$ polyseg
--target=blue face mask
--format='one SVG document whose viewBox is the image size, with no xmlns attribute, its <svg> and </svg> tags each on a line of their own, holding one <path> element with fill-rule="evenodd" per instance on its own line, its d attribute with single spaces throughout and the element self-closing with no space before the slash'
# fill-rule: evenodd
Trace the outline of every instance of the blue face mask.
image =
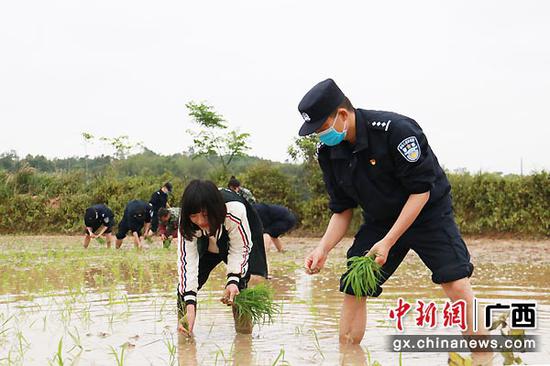
<svg viewBox="0 0 550 366">
<path fill-rule="evenodd" d="M 347 119 L 344 126 L 344 130 L 342 132 L 338 132 L 334 127 L 337 120 L 338 114 L 334 118 L 333 124 L 327 130 L 323 131 L 318 134 L 320 141 L 324 144 L 329 146 L 333 146 L 337 145 L 343 141 L 346 136 L 347 130 Z"/>
</svg>

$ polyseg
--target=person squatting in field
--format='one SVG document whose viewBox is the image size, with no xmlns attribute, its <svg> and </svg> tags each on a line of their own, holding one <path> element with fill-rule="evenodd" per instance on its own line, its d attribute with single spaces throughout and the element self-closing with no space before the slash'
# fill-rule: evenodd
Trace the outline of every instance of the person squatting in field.
<svg viewBox="0 0 550 366">
<path fill-rule="evenodd" d="M 172 208 L 163 208 L 159 209 L 158 214 L 159 223 L 158 232 L 160 237 L 162 241 L 169 239 L 170 241 L 177 238 L 178 227 L 180 215 L 180 208 L 176 207 Z"/>
<path fill-rule="evenodd" d="M 178 234 L 178 283 L 177 296 L 178 318 L 178 331 L 191 334 L 194 328 L 196 316 L 197 293 L 206 282 L 212 270 L 222 261 L 226 264 L 227 279 L 224 290 L 223 302 L 230 306 L 241 290 L 247 287 L 251 274 L 267 278 L 267 266 L 261 221 L 248 201 L 234 192 L 226 188 L 218 189 L 212 181 L 192 180 L 185 189 L 181 201 L 181 211 Z M 188 329 L 182 325 L 181 318 L 187 317 Z"/>
<path fill-rule="evenodd" d="M 268 251 L 273 243 L 279 253 L 284 251 L 283 245 L 279 237 L 292 229 L 297 224 L 296 216 L 287 208 L 283 206 L 274 204 L 257 203 L 253 205 L 260 217 L 263 225 L 264 237 L 264 243 Z"/>
<path fill-rule="evenodd" d="M 396 113 L 355 108 L 331 78 L 319 83 L 306 93 L 297 107 L 304 121 L 298 135 L 303 136 L 317 133 L 321 142 L 318 152 L 318 159 L 329 198 L 329 208 L 333 213 L 325 233 L 317 246 L 305 259 L 306 271 L 311 274 L 319 272 L 323 267 L 329 253 L 343 238 L 351 222 L 353 209 L 359 205 L 362 209 L 364 221 L 347 253 L 347 257 L 376 255 L 375 261 L 381 266 L 382 275 L 374 292 L 367 295 L 377 297 L 382 293 L 382 284 L 393 274 L 410 249 L 414 250 L 431 271 L 433 282 L 440 284 L 451 301 L 464 300 L 467 305 L 467 330 L 463 334 L 474 334 L 472 309 L 474 297 L 469 278 L 475 268 L 470 261 L 470 255 L 454 220 L 449 182 L 419 125 L 412 119 Z M 342 286 L 345 273 L 340 281 L 340 289 L 344 294 L 339 333 L 341 343 L 360 343 L 365 333 L 366 319 L 366 297 L 357 298 L 352 289 Z M 474 364 L 484 364 L 492 355 L 474 352 Z M 477 335 L 488 334 L 482 326 Z"/>
<path fill-rule="evenodd" d="M 126 206 L 124 212 L 123 217 L 118 226 L 118 231 L 116 235 L 116 249 L 120 248 L 128 231 L 131 231 L 134 243 L 136 249 L 140 249 L 143 247 L 142 236 L 147 236 L 150 228 L 153 211 L 152 206 L 147 202 L 140 200 L 131 200 Z"/>
<path fill-rule="evenodd" d="M 154 192 L 151 196 L 149 203 L 150 203 L 153 209 L 153 215 L 151 221 L 151 230 L 153 233 L 157 232 L 159 224 L 159 218 L 158 211 L 162 208 L 169 208 L 168 201 L 168 194 L 172 192 L 172 185 L 170 182 L 166 182 L 159 190 Z"/>
<path fill-rule="evenodd" d="M 109 209 L 105 204 L 96 204 L 86 209 L 84 218 L 85 226 L 84 248 L 88 248 L 91 238 L 98 238 L 105 234 L 106 240 L 107 248 L 111 247 L 113 240 L 112 229 L 115 224 L 114 215 L 111 209 Z"/>
<path fill-rule="evenodd" d="M 252 204 L 256 203 L 256 199 L 250 190 L 244 187 L 242 187 L 240 182 L 235 176 L 231 176 L 228 182 L 227 187 L 234 192 L 238 194 L 244 198 L 250 203 Z"/>
</svg>

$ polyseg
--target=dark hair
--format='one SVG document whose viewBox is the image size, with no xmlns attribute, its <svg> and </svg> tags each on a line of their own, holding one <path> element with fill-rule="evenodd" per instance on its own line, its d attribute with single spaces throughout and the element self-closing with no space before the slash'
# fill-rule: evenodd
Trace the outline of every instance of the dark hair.
<svg viewBox="0 0 550 366">
<path fill-rule="evenodd" d="M 240 182 L 235 176 L 231 176 L 228 182 L 228 188 L 236 188 L 240 186 Z"/>
<path fill-rule="evenodd" d="M 87 226 L 93 226 L 94 223 L 97 218 L 97 214 L 96 210 L 92 207 L 90 207 L 86 209 L 85 214 L 85 219 L 84 219 L 86 227 Z"/>
<path fill-rule="evenodd" d="M 188 240 L 192 240 L 194 232 L 201 229 L 191 222 L 190 215 L 202 212 L 204 209 L 207 212 L 209 225 L 209 235 L 214 235 L 217 230 L 224 222 L 226 214 L 226 205 L 221 193 L 213 182 L 206 180 L 200 180 L 196 179 L 191 181 L 185 189 L 181 199 L 181 211 L 179 227 L 181 235 Z"/>
<path fill-rule="evenodd" d="M 159 218 L 163 217 L 169 214 L 170 214 L 170 212 L 167 208 L 163 207 L 161 207 L 160 209 L 159 207 L 158 213 L 159 214 L 157 214 Z"/>
<path fill-rule="evenodd" d="M 332 112 L 331 116 L 334 117 L 336 113 L 339 109 L 343 108 L 350 112 L 354 112 L 355 110 L 350 100 L 346 97 L 344 97 L 344 99 L 340 105 Z"/>
</svg>

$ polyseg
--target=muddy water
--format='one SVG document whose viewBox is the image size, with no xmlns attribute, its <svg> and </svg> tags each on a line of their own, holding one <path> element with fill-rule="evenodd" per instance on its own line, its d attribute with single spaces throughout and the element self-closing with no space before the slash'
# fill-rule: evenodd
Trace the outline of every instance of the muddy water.
<svg viewBox="0 0 550 366">
<path fill-rule="evenodd" d="M 325 269 L 317 276 L 306 276 L 301 268 L 304 254 L 317 243 L 311 239 L 287 238 L 287 253 L 269 253 L 272 284 L 282 311 L 273 324 L 256 327 L 252 335 L 235 335 L 231 310 L 219 302 L 224 276 L 223 266 L 218 267 L 199 296 L 198 317 L 193 340 L 180 336 L 175 331 L 176 320 L 174 294 L 176 274 L 174 248 L 163 250 L 156 244 L 142 254 L 129 249 L 116 252 L 100 248 L 97 244 L 88 252 L 79 248 L 79 239 L 71 237 L 0 237 L 0 365 L 38 365 L 59 364 L 60 357 L 66 365 L 116 365 L 123 351 L 125 365 L 270 365 L 274 364 L 309 365 L 367 365 L 377 361 L 383 365 L 399 365 L 400 354 L 388 351 L 385 336 L 398 333 L 388 315 L 388 307 L 394 307 L 399 296 L 412 303 L 417 299 L 432 300 L 441 305 L 445 300 L 442 290 L 431 282 L 429 272 L 415 255 L 411 254 L 384 287 L 383 296 L 368 301 L 367 331 L 361 346 L 340 348 L 338 344 L 338 317 L 342 296 L 337 290 L 349 239 L 333 250 Z M 482 303 L 494 301 L 533 300 L 538 301 L 538 329 L 527 334 L 540 334 L 541 352 L 519 354 L 526 364 L 550 363 L 550 262 L 547 255 L 550 242 L 493 241 L 480 239 L 470 241 L 470 248 L 476 269 L 472 281 L 476 295 Z M 403 353 L 401 364 L 406 365 L 446 365 L 448 355 L 444 353 Z M 405 320 L 405 333 L 459 334 L 455 329 L 426 330 L 417 328 L 411 316 Z M 494 364 L 502 364 L 502 358 L 498 355 Z"/>
</svg>

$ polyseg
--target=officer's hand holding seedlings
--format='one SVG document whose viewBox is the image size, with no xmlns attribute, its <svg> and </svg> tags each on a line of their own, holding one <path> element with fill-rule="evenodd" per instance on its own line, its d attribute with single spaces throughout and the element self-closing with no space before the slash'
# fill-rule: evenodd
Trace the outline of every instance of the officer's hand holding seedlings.
<svg viewBox="0 0 550 366">
<path fill-rule="evenodd" d="M 86 209 L 85 216 L 84 214 L 85 231 L 86 235 L 84 239 L 84 248 L 88 248 L 91 239 L 97 239 L 104 235 L 106 236 L 107 242 L 107 246 L 110 247 L 112 238 L 111 231 L 115 222 L 113 212 L 105 204 L 96 204 Z"/>
<path fill-rule="evenodd" d="M 261 222 L 256 212 L 245 199 L 228 189 L 218 189 L 212 181 L 193 180 L 186 187 L 182 196 L 178 234 L 178 306 L 179 314 L 186 313 L 185 317 L 189 325 L 187 333 L 192 334 L 196 318 L 197 293 L 207 280 L 211 271 L 221 262 L 226 263 L 227 279 L 224 289 L 224 294 L 221 300 L 224 304 L 233 305 L 238 294 L 245 289 L 252 274 L 267 278 L 267 267 Z M 177 330 L 185 332 L 185 327 L 180 323 Z"/>
</svg>

